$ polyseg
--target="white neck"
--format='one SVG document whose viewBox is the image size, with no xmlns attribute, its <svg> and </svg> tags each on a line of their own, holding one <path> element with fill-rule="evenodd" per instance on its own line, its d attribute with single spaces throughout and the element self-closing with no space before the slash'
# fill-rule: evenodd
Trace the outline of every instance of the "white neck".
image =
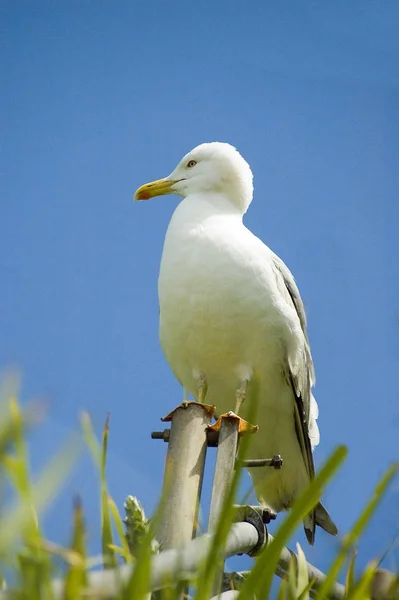
<svg viewBox="0 0 399 600">
<path fill-rule="evenodd" d="M 180 217 L 185 217 L 189 220 L 202 221 L 215 216 L 224 216 L 242 220 L 243 213 L 225 194 L 221 193 L 209 192 L 210 193 L 191 194 L 184 198 L 176 209 L 175 213 L 178 212 Z"/>
</svg>

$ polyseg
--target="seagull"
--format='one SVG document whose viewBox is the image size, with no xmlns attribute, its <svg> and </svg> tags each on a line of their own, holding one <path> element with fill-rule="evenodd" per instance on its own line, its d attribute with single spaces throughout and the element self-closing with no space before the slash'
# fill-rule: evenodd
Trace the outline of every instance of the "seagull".
<svg viewBox="0 0 399 600">
<path fill-rule="evenodd" d="M 315 381 L 314 368 L 309 344 L 304 306 L 292 274 L 282 260 L 243 224 L 243 218 L 253 198 L 253 176 L 249 165 L 234 147 L 227 143 L 214 142 L 200 144 L 185 156 L 170 175 L 139 187 L 134 197 L 137 201 L 168 194 L 175 194 L 183 198 L 174 212 L 166 233 L 158 283 L 161 346 L 174 374 L 187 392 L 200 402 L 208 401 L 224 413 L 233 410 L 241 416 L 247 414 L 252 391 L 256 388 L 259 432 L 251 440 L 250 453 L 252 458 L 282 455 L 283 469 L 255 468 L 249 470 L 259 502 L 272 511 L 279 512 L 289 509 L 295 499 L 314 477 L 313 448 L 319 443 L 318 408 L 311 391 Z M 338 532 L 326 509 L 319 502 L 303 522 L 308 543 L 314 544 L 316 524 L 334 536 Z"/>
</svg>

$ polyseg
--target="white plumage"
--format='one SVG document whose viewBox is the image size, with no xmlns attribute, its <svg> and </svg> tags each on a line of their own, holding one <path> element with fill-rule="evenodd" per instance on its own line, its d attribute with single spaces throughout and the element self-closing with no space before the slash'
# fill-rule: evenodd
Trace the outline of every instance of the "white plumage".
<svg viewBox="0 0 399 600">
<path fill-rule="evenodd" d="M 140 200 L 167 193 L 175 193 L 183 197 L 171 220 L 166 235 L 159 277 L 160 337 L 163 350 L 174 373 L 185 389 L 199 400 L 207 386 L 206 402 L 216 404 L 218 413 L 234 410 L 237 398 L 247 394 L 239 414 L 245 418 L 250 402 L 255 380 L 259 405 L 257 420 L 259 431 L 251 440 L 250 457 L 263 458 L 281 454 L 284 462 L 283 469 L 257 468 L 251 472 L 259 502 L 276 511 L 287 510 L 314 474 L 312 448 L 320 442 L 317 424 L 318 408 L 310 390 L 314 382 L 313 364 L 306 332 L 306 317 L 298 289 L 288 268 L 265 244 L 244 226 L 242 219 L 252 199 L 252 175 L 249 165 L 230 144 L 214 142 L 200 145 L 185 156 L 169 177 L 140 187 L 134 196 Z M 304 523 L 309 542 L 313 544 L 315 523 L 335 535 L 338 531 L 320 503 Z"/>
</svg>

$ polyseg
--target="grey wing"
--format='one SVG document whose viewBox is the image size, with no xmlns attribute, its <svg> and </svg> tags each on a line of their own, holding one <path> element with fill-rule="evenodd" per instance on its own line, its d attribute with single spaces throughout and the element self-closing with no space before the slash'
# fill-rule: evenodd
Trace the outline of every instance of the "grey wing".
<svg viewBox="0 0 399 600">
<path fill-rule="evenodd" d="M 279 290 L 289 305 L 294 308 L 299 318 L 305 342 L 300 360 L 293 363 L 287 355 L 288 377 L 293 389 L 295 398 L 294 416 L 295 420 L 295 429 L 305 465 L 310 479 L 314 477 L 315 472 L 309 430 L 311 395 L 311 388 L 315 380 L 314 370 L 306 328 L 306 315 L 300 294 L 292 274 L 280 258 L 272 252 L 273 266 Z M 315 510 L 305 519 L 305 532 L 309 543 L 313 545 L 316 521 Z"/>
<path fill-rule="evenodd" d="M 297 365 L 289 364 L 290 369 L 295 391 L 297 396 L 301 396 L 307 421 L 309 421 L 311 396 L 311 388 L 315 382 L 315 375 L 314 368 L 307 332 L 307 324 L 305 310 L 298 288 L 290 271 L 281 259 L 272 252 L 272 259 L 278 288 L 280 292 L 290 306 L 295 309 L 299 319 L 304 337 L 303 355 Z"/>
</svg>

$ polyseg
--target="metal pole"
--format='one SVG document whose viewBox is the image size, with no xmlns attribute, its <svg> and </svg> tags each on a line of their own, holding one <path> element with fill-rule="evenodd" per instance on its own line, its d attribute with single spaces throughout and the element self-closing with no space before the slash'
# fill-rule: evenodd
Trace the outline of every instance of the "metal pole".
<svg viewBox="0 0 399 600">
<path fill-rule="evenodd" d="M 217 526 L 225 501 L 230 489 L 233 477 L 235 465 L 238 442 L 240 419 L 236 416 L 231 416 L 228 414 L 220 416 L 220 427 L 217 451 L 217 455 L 213 483 L 210 510 L 208 524 L 208 532 L 214 532 Z M 214 584 L 211 592 L 215 595 L 220 594 L 223 577 L 224 567 L 224 561 L 218 570 L 217 568 Z"/>
<path fill-rule="evenodd" d="M 161 589 L 171 581 L 180 581 L 196 575 L 208 554 L 213 542 L 213 535 L 207 533 L 189 542 L 179 549 L 171 549 L 160 553 L 152 558 L 151 565 L 150 591 Z M 114 569 L 87 572 L 87 595 L 98 600 L 107 600 L 117 597 L 121 589 L 130 579 L 135 566 L 134 564 L 127 564 Z M 226 558 L 238 554 L 245 554 L 258 545 L 259 537 L 257 529 L 249 523 L 234 523 L 230 530 L 223 553 Z M 52 581 L 52 588 L 55 600 L 62 600 L 64 596 L 64 590 L 65 584 L 64 579 L 57 579 Z M 0 600 L 10 600 L 14 597 L 12 591 L 0 592 Z"/>
<path fill-rule="evenodd" d="M 372 582 L 371 589 L 371 594 L 372 600 L 385 600 L 388 598 L 393 598 L 396 591 L 397 594 L 399 583 L 397 579 L 393 573 L 387 570 L 382 568 L 378 568 L 375 572 L 374 578 Z"/>
<path fill-rule="evenodd" d="M 166 461 L 162 495 L 161 516 L 161 523 L 156 536 L 162 551 L 173 548 L 178 548 L 192 539 L 195 535 L 200 495 L 201 491 L 207 446 L 207 428 L 213 415 L 214 407 L 194 402 L 185 402 L 174 410 L 164 421 L 172 420 Z"/>
<path fill-rule="evenodd" d="M 318 590 L 322 586 L 326 579 L 326 574 L 310 563 L 306 562 L 309 581 L 313 580 L 313 584 L 309 591 L 310 598 L 317 598 Z M 283 579 L 287 577 L 291 560 L 297 556 L 293 551 L 286 547 L 283 547 L 275 573 L 279 577 Z M 234 573 L 225 573 L 224 578 L 224 590 L 230 589 L 232 585 L 238 587 L 242 584 L 243 580 L 250 575 L 250 571 L 243 571 Z M 338 582 L 335 582 L 328 595 L 328 600 L 342 600 L 345 596 L 345 586 Z M 273 538 L 269 533 L 267 543 L 269 544 L 273 543 Z M 259 598 L 262 598 L 261 593 Z"/>
<path fill-rule="evenodd" d="M 213 483 L 210 510 L 208 524 L 208 531 L 212 532 L 216 528 L 223 505 L 229 492 L 234 472 L 238 442 L 239 426 L 241 420 L 237 417 L 226 414 L 221 416 L 220 421 L 220 427 L 217 451 L 217 455 Z"/>
</svg>

